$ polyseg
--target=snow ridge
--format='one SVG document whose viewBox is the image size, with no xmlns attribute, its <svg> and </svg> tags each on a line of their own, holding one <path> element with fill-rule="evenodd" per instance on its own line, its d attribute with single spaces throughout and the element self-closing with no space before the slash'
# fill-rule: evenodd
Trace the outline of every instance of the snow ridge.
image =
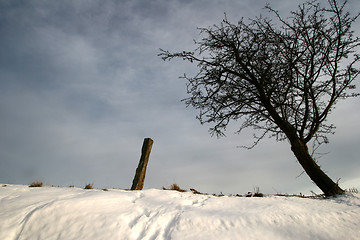
<svg viewBox="0 0 360 240">
<path fill-rule="evenodd" d="M 59 188 L 53 187 L 31 188 L 21 185 L 4 185 L 0 190 L 0 239 L 8 240 L 33 239 L 124 239 L 129 240 L 156 239 L 253 239 L 357 239 L 360 235 L 360 194 L 350 193 L 340 197 L 325 199 L 309 199 L 293 197 L 284 197 L 268 196 L 263 198 L 219 197 L 152 189 L 140 191 L 128 191 L 111 189 L 107 191 L 93 189 L 89 190 L 74 188 Z"/>
</svg>

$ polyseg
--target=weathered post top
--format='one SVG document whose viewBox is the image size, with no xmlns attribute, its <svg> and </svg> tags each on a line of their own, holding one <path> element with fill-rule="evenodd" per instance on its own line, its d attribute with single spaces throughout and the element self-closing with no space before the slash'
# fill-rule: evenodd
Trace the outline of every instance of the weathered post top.
<svg viewBox="0 0 360 240">
<path fill-rule="evenodd" d="M 153 144 L 153 140 L 150 138 L 145 138 L 143 144 L 141 153 L 141 157 L 137 168 L 131 189 L 132 190 L 141 190 L 143 189 L 146 171 L 146 169 L 148 162 L 151 150 Z"/>
</svg>

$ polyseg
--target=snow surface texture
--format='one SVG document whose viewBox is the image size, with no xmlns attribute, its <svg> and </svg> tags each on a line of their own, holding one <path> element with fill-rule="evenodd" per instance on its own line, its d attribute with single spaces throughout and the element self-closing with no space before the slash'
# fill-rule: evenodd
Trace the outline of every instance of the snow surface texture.
<svg viewBox="0 0 360 240">
<path fill-rule="evenodd" d="M 110 189 L 109 191 L 51 187 L 33 188 L 21 185 L 0 185 L 0 239 L 63 239 L 67 240 L 78 239 L 190 239 L 289 239 L 360 239 L 360 194 L 349 193 L 338 198 L 322 199 L 308 199 L 293 197 L 281 197 L 269 196 L 262 198 L 230 197 L 218 197 L 152 189 L 140 191 L 127 191 Z"/>
</svg>

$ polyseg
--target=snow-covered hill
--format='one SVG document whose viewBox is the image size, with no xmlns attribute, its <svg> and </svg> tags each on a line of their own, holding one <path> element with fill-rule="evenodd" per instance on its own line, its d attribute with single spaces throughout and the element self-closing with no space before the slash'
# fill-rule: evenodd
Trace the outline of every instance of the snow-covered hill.
<svg viewBox="0 0 360 240">
<path fill-rule="evenodd" d="M 66 240 L 79 239 L 179 239 L 183 240 L 192 239 L 223 239 L 360 239 L 360 194 L 347 194 L 338 198 L 326 199 L 308 199 L 293 197 L 280 197 L 270 196 L 262 198 L 228 197 L 218 197 L 152 189 L 140 191 L 109 190 L 109 191 L 51 187 L 33 188 L 21 185 L 0 185 L 0 239 L 4 240 L 9 239 L 62 239 Z"/>
</svg>

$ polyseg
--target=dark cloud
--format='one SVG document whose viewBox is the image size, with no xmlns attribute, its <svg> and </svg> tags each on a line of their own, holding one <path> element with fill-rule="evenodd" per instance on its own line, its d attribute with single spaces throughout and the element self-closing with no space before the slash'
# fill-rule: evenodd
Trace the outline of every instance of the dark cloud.
<svg viewBox="0 0 360 240">
<path fill-rule="evenodd" d="M 195 118 L 196 110 L 186 108 L 180 100 L 186 97 L 185 82 L 177 77 L 185 73 L 195 73 L 196 67 L 180 61 L 164 62 L 157 56 L 160 48 L 177 51 L 194 49 L 193 40 L 199 38 L 197 27 L 206 27 L 220 22 L 226 12 L 230 20 L 259 15 L 266 1 L 188 1 L 172 0 L 140 1 L 35 1 L 0 1 L 0 183 L 29 183 L 37 179 L 56 185 L 82 185 L 93 181 L 97 187 L 129 187 L 140 156 L 140 150 L 143 138 L 152 137 L 155 141 L 150 161 L 146 183 L 147 188 L 169 185 L 175 182 L 186 187 L 195 187 L 202 191 L 215 192 L 247 192 L 257 185 L 267 192 L 293 192 L 301 189 L 316 190 L 306 175 L 296 178 L 303 170 L 292 155 L 287 143 L 277 143 L 273 140 L 267 140 L 252 151 L 241 149 L 236 146 L 252 144 L 251 131 L 241 135 L 233 135 L 234 128 L 229 130 L 227 138 L 218 139 L 209 137 L 206 126 L 200 125 Z M 336 109 L 332 119 L 339 126 L 327 149 L 331 149 L 331 153 L 319 160 L 334 179 L 340 176 L 348 176 L 347 181 L 358 178 L 357 156 L 359 155 L 357 121 L 359 117 L 354 110 L 358 103 L 357 99 Z M 299 3 L 295 1 L 275 2 L 274 7 L 283 11 Z M 344 119 L 344 115 L 353 117 Z"/>
</svg>

